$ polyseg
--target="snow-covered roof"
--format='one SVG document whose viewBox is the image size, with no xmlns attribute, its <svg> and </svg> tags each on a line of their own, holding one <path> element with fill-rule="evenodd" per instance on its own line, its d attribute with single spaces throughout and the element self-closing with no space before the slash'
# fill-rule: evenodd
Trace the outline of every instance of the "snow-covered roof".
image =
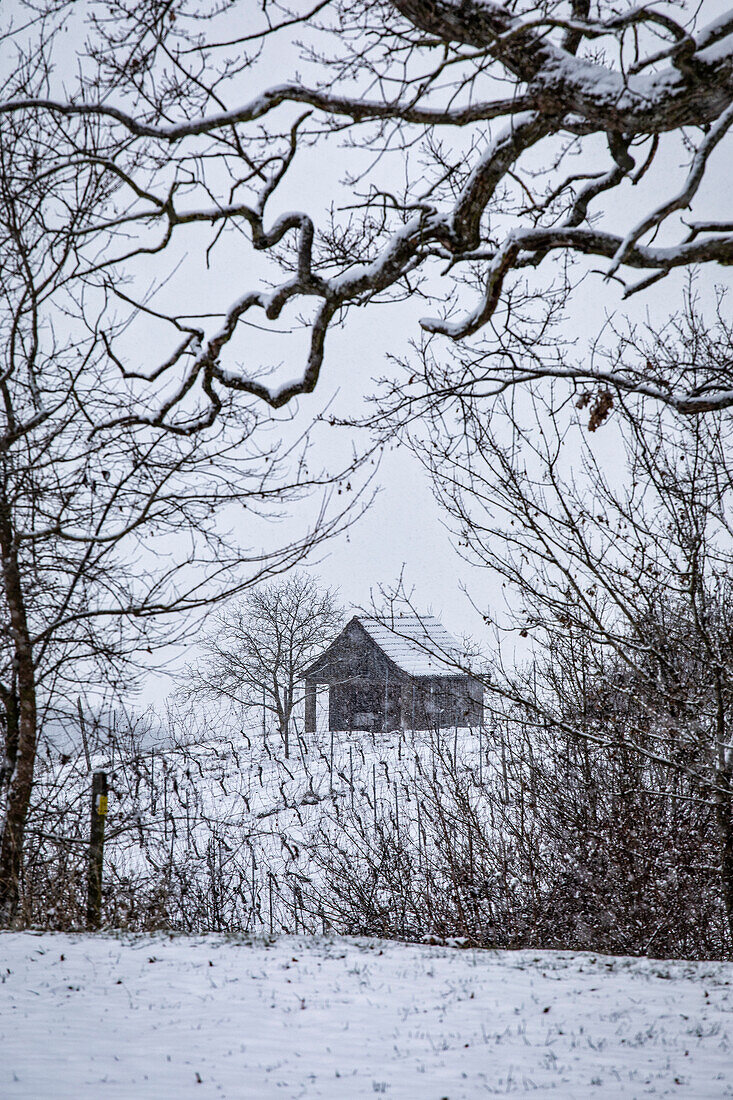
<svg viewBox="0 0 733 1100">
<path fill-rule="evenodd" d="M 449 676 L 461 673 L 455 666 L 461 662 L 461 648 L 458 642 L 434 616 L 395 615 L 392 619 L 359 616 L 358 621 L 364 629 L 387 657 L 404 672 L 411 676 Z"/>
</svg>

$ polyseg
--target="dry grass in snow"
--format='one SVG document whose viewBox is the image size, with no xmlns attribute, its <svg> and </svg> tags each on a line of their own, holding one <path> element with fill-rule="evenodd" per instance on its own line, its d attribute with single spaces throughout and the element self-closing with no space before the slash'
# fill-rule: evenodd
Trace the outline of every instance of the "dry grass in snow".
<svg viewBox="0 0 733 1100">
<path fill-rule="evenodd" d="M 310 1098 L 345 1100 L 382 1095 L 393 1100 L 461 1100 L 499 1094 L 527 1095 L 548 1091 L 561 1098 L 675 1096 L 705 1098 L 733 1096 L 733 965 L 724 963 L 663 962 L 560 952 L 491 952 L 340 938 L 281 937 L 274 939 L 7 933 L 0 936 L 0 1095 L 7 1100 L 111 1098 L 146 1100 Z"/>
</svg>

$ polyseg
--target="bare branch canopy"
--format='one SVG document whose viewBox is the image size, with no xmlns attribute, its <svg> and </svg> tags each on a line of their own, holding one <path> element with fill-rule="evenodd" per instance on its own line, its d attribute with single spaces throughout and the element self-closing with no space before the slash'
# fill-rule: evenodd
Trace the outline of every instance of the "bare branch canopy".
<svg viewBox="0 0 733 1100">
<path fill-rule="evenodd" d="M 517 6 L 482 0 L 334 0 L 319 4 L 265 2 L 257 14 L 247 4 L 137 3 L 117 3 L 114 24 L 101 17 L 97 4 L 51 5 L 42 20 L 41 61 L 8 78 L 0 94 L 0 128 L 39 111 L 51 117 L 59 138 L 53 171 L 115 176 L 115 195 L 79 233 L 89 278 L 115 299 L 123 272 L 142 256 L 161 265 L 180 234 L 205 229 L 207 263 L 225 233 L 236 235 L 237 269 L 227 273 L 228 293 L 204 324 L 190 312 L 159 311 L 177 335 L 156 361 L 130 365 L 119 353 L 126 376 L 158 383 L 134 416 L 184 433 L 214 422 L 225 391 L 237 391 L 277 409 L 317 387 L 329 333 L 352 309 L 420 293 L 438 309 L 421 320 L 422 333 L 460 343 L 501 328 L 502 350 L 512 352 L 511 317 L 522 278 L 551 281 L 559 261 L 598 259 L 604 278 L 621 280 L 628 296 L 681 267 L 733 263 L 733 222 L 697 217 L 695 204 L 702 182 L 716 169 L 733 120 L 733 13 L 705 20 L 705 5 L 641 5 L 622 12 L 604 0 Z M 308 330 L 305 356 L 288 379 L 242 354 L 249 322 L 267 327 L 287 316 L 288 324 Z M 621 373 L 611 381 L 623 389 L 639 388 L 688 414 L 733 405 L 733 378 L 700 388 L 655 377 L 632 379 Z M 82 10 L 87 43 L 76 88 L 53 71 L 54 43 L 65 18 L 78 21 Z M 267 213 L 313 165 L 315 149 L 327 201 L 316 207 Z M 508 355 L 496 367 L 498 383 L 521 380 L 527 368 Z M 570 378 L 594 378 L 582 362 L 562 365 Z M 398 153 L 400 171 L 382 172 L 380 161 Z M 133 277 L 131 294 L 142 311 L 148 303 Z M 670 180 L 670 157 L 682 163 L 680 181 Z M 544 363 L 546 374 L 562 373 L 556 361 Z M 266 274 L 253 261 L 263 255 Z"/>
</svg>

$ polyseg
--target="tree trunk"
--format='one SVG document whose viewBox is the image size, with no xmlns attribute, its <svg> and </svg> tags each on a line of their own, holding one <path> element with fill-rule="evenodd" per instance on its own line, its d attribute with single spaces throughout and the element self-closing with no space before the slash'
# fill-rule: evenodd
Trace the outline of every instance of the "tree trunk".
<svg viewBox="0 0 733 1100">
<path fill-rule="evenodd" d="M 290 718 L 286 710 L 280 717 L 280 730 L 284 751 L 285 759 L 289 759 L 290 754 L 289 735 Z"/>
<path fill-rule="evenodd" d="M 733 773 L 728 769 L 717 773 L 716 814 L 720 839 L 722 892 L 726 912 L 729 941 L 729 949 L 733 952 Z"/>
<path fill-rule="evenodd" d="M 0 703 L 3 709 L 4 743 L 3 758 L 0 764 L 0 804 L 1 806 L 6 786 L 14 770 L 17 755 L 19 728 L 18 702 L 15 679 L 13 675 L 10 688 L 0 685 Z"/>
<path fill-rule="evenodd" d="M 25 826 L 32 788 L 36 749 L 36 696 L 34 664 L 11 512 L 4 494 L 0 498 L 0 572 L 9 619 L 18 708 L 17 723 L 17 745 L 8 784 L 3 817 L 0 822 L 0 927 L 8 926 L 17 913 Z"/>
<path fill-rule="evenodd" d="M 293 705 L 292 700 L 292 692 L 286 688 L 284 691 L 282 705 L 279 710 L 280 731 L 283 743 L 285 759 L 288 759 L 290 755 L 290 725 L 292 714 Z"/>
</svg>

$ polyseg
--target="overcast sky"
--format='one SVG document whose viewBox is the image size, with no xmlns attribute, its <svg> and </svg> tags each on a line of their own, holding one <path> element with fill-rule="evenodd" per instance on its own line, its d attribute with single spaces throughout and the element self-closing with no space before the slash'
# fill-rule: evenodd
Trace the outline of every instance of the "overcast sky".
<svg viewBox="0 0 733 1100">
<path fill-rule="evenodd" d="M 312 568 L 329 584 L 338 587 L 347 606 L 366 607 L 380 585 L 394 585 L 403 568 L 407 589 L 414 588 L 414 600 L 420 610 L 433 610 L 453 632 L 481 634 L 482 620 L 460 589 L 465 584 L 477 605 L 501 611 L 502 590 L 487 572 L 471 568 L 457 555 L 419 463 L 405 448 L 384 454 L 377 477 L 380 490 L 369 511 L 349 531 L 321 550 Z M 412 302 L 351 311 L 346 327 L 330 333 L 322 378 L 315 394 L 299 400 L 296 427 L 302 428 L 331 401 L 335 414 L 359 414 L 364 395 L 373 390 L 375 379 L 394 370 L 387 356 L 408 354 L 410 340 L 419 337 L 418 317 L 435 311 L 421 302 Z M 238 294 L 255 286 L 265 271 L 249 245 L 230 237 L 218 247 L 208 269 L 194 234 L 188 234 L 178 253 L 165 254 L 165 264 L 179 258 L 182 275 L 163 292 L 162 298 L 188 293 L 201 311 L 221 309 Z M 572 298 L 566 333 L 582 347 L 591 341 L 609 314 L 628 311 L 642 319 L 648 309 L 657 320 L 680 303 L 684 274 L 672 275 L 645 294 L 623 303 L 618 285 L 597 274 L 587 278 Z M 320 222 L 332 201 L 346 204 L 352 193 L 342 183 L 345 162 L 342 137 L 334 135 L 297 159 L 297 167 L 272 199 L 270 217 L 292 208 L 304 209 Z M 295 377 L 302 370 L 302 342 L 298 336 L 265 335 L 260 328 L 243 325 L 237 351 L 248 364 L 275 363 L 282 378 Z M 716 149 L 694 211 L 698 217 L 726 217 L 729 194 L 730 137 Z M 618 232 L 630 228 L 645 209 L 659 201 L 659 172 L 633 192 L 617 196 L 606 206 Z M 302 63 L 277 40 L 249 81 L 242 79 L 242 99 L 268 84 L 288 80 Z M 349 448 L 342 429 L 320 429 L 314 454 L 324 465 L 337 465 Z M 684 174 L 682 147 L 671 142 L 663 155 L 671 195 Z M 730 283 L 729 270 L 717 267 L 702 271 L 698 285 L 708 293 L 715 283 Z M 66 38 L 64 63 L 72 73 L 83 29 L 80 23 Z M 379 166 L 384 178 L 401 171 L 400 156 L 394 155 Z M 143 330 L 136 330 L 136 352 L 145 368 L 148 344 Z M 611 428 L 595 433 L 593 446 L 608 447 Z M 727 5 L 717 2 L 706 4 L 706 19 L 712 18 Z M 360 153 L 348 151 L 348 169 L 353 170 Z M 283 317 L 278 328 L 287 329 L 296 311 Z M 161 275 L 161 268 L 139 273 L 146 278 Z M 247 6 L 240 4 L 233 9 L 239 21 Z M 284 524 L 273 528 L 273 538 L 282 537 Z M 250 533 L 243 528 L 242 539 L 246 542 Z"/>
<path fill-rule="evenodd" d="M 414 602 L 421 611 L 432 610 L 453 633 L 485 636 L 482 620 L 472 603 L 500 618 L 506 597 L 499 582 L 485 570 L 470 567 L 458 554 L 430 489 L 428 478 L 413 455 L 400 446 L 383 455 L 377 478 L 379 491 L 369 511 L 347 532 L 322 549 L 311 566 L 324 581 L 339 588 L 347 607 L 367 608 L 380 585 L 393 586 L 403 570 L 407 590 L 414 589 Z M 296 425 L 304 426 L 330 402 L 335 414 L 359 414 L 364 396 L 373 391 L 375 379 L 396 370 L 387 357 L 409 355 L 409 341 L 420 338 L 419 317 L 436 311 L 421 300 L 351 311 L 346 326 L 330 333 L 321 379 L 315 394 L 299 399 Z M 604 280 L 601 272 L 588 275 L 572 297 L 565 333 L 583 353 L 610 315 L 660 321 L 681 305 L 686 273 L 677 271 L 648 291 L 625 302 L 618 282 Z M 359 152 L 350 149 L 345 158 L 341 136 L 321 141 L 315 150 L 305 152 L 295 171 L 273 197 L 271 218 L 288 209 L 306 209 L 319 223 L 331 202 L 347 204 L 354 196 L 342 183 L 346 164 L 351 172 Z M 615 231 L 626 232 L 648 208 L 660 201 L 660 177 L 673 193 L 685 177 L 689 158 L 679 142 L 669 141 L 660 154 L 661 173 L 648 177 L 632 192 L 617 193 L 605 203 L 606 225 L 612 218 Z M 252 285 L 256 261 L 250 249 L 240 251 L 232 239 L 223 244 L 215 263 L 206 271 L 193 250 L 186 253 L 188 277 L 199 267 L 198 297 L 215 305 L 231 297 L 232 278 L 238 287 Z M 241 351 L 247 362 L 278 363 L 278 377 L 293 378 L 302 368 L 300 337 L 265 335 L 260 328 L 243 326 Z M 695 207 L 695 217 L 726 218 L 728 202 L 727 178 L 731 147 L 730 136 L 715 150 Z M 325 464 L 337 464 L 348 448 L 343 429 L 320 430 L 315 453 Z M 728 269 L 710 266 L 700 271 L 697 282 L 703 299 L 711 298 L 714 285 L 731 285 Z M 288 63 L 279 45 L 273 81 L 288 78 L 297 67 L 293 56 Z M 611 425 L 591 436 L 592 446 L 616 453 Z M 381 169 L 386 179 L 401 172 L 401 157 L 395 154 Z M 673 240 L 680 226 L 672 220 L 659 238 Z M 579 261 L 578 270 L 600 269 L 603 263 Z M 706 18 L 712 18 L 727 5 L 710 3 Z M 607 150 L 599 142 L 599 165 L 607 165 Z M 276 328 L 287 329 L 289 318 L 286 312 Z M 260 90 L 261 68 L 250 91 Z M 543 279 L 550 275 L 549 263 L 539 273 Z"/>
</svg>

